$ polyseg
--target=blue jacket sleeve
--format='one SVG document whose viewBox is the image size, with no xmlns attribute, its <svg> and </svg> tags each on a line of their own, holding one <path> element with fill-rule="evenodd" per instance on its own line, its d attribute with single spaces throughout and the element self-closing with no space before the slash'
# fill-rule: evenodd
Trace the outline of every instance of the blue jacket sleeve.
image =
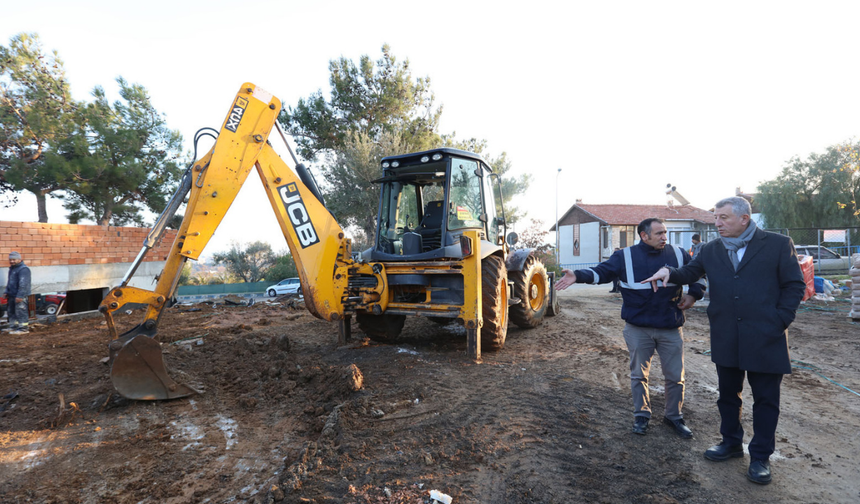
<svg viewBox="0 0 860 504">
<path fill-rule="evenodd" d="M 578 283 L 598 284 L 602 284 L 611 282 L 617 278 L 621 278 L 624 267 L 624 261 L 621 251 L 615 251 L 609 259 L 591 268 L 576 270 L 575 272 Z"/>
</svg>

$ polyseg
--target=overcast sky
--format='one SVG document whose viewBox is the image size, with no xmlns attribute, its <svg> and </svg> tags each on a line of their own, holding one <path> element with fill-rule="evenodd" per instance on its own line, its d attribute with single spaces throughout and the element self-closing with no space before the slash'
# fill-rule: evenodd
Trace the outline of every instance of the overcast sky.
<svg viewBox="0 0 860 504">
<path fill-rule="evenodd" d="M 487 139 L 491 156 L 506 151 L 516 172 L 533 174 L 529 193 L 517 203 L 549 228 L 560 215 L 580 198 L 586 203 L 666 204 L 665 185 L 671 182 L 692 204 L 706 209 L 739 187 L 748 192 L 778 174 L 786 161 L 856 137 L 860 129 L 856 21 L 860 16 L 860 1 L 593 2 L 493 2 L 217 1 L 171 1 L 127 2 L 30 0 L 3 3 L 0 39 L 7 46 L 10 37 L 23 31 L 38 33 L 46 50 L 57 50 L 64 62 L 75 100 L 91 99 L 92 87 L 101 85 L 116 98 L 116 76 L 146 86 L 156 108 L 166 114 L 168 126 L 183 133 L 189 151 L 192 134 L 203 126 L 219 127 L 240 84 L 253 81 L 290 105 L 320 89 L 328 91 L 328 61 L 343 56 L 356 61 L 364 53 L 378 60 L 385 42 L 399 59 L 409 58 L 414 77 L 429 76 L 438 103 L 444 106 L 440 132 Z M 277 251 L 287 247 L 254 173 L 204 254 L 227 249 L 230 242 L 269 241 Z M 0 220 L 37 221 L 35 199 L 24 196 L 14 209 L 0 209 Z M 67 222 L 61 205 L 49 205 L 49 222 Z"/>
</svg>

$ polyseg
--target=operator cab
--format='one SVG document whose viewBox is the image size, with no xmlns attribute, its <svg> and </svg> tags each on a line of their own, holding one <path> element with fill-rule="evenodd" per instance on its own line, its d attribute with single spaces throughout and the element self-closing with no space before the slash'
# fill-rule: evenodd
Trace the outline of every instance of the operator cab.
<svg viewBox="0 0 860 504">
<path fill-rule="evenodd" d="M 465 229 L 479 229 L 484 231 L 484 240 L 491 245 L 489 252 L 499 248 L 504 224 L 502 209 L 496 205 L 501 199 L 498 177 L 492 177 L 493 171 L 480 156 L 470 152 L 449 148 L 440 149 L 383 158 L 381 162 L 384 177 L 373 181 L 381 184 L 381 194 L 376 242 L 371 249 L 363 253 L 364 260 L 422 260 L 440 258 L 461 258 L 460 237 Z"/>
</svg>

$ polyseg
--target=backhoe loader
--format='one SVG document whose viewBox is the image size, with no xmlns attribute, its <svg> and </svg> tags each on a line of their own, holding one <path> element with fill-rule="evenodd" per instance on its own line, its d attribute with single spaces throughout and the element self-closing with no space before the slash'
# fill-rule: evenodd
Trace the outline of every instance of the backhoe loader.
<svg viewBox="0 0 860 504">
<path fill-rule="evenodd" d="M 145 240 L 144 245 L 119 286 L 112 289 L 98 307 L 107 320 L 112 383 L 119 393 L 131 399 L 156 400 L 177 398 L 196 393 L 190 386 L 173 381 L 166 368 L 157 335 L 157 323 L 175 292 L 182 267 L 187 259 L 197 260 L 252 170 L 258 173 L 299 272 L 306 308 L 316 317 L 338 323 L 338 342 L 343 345 L 351 336 L 352 316 L 370 339 L 387 343 L 398 337 L 408 315 L 428 317 L 439 323 L 457 321 L 466 327 L 468 356 L 480 363 L 482 347 L 493 351 L 504 346 L 509 320 L 524 328 L 536 327 L 547 313 L 554 314 L 558 309 L 546 270 L 530 249 L 510 250 L 516 239 L 514 232 L 505 240 L 506 229 L 499 178 L 478 154 L 447 148 L 382 158 L 377 233 L 373 247 L 353 254 L 351 243 L 329 209 L 311 173 L 289 150 L 295 164 L 294 171 L 274 151 L 268 139 L 274 128 L 290 148 L 276 121 L 282 105 L 276 97 L 253 84 L 244 83 L 234 99 L 211 150 L 188 167 L 177 190 Z M 165 226 L 188 196 L 185 214 L 153 292 L 127 285 L 147 252 L 160 241 Z M 119 335 L 113 314 L 130 307 L 145 309 L 143 322 Z"/>
</svg>

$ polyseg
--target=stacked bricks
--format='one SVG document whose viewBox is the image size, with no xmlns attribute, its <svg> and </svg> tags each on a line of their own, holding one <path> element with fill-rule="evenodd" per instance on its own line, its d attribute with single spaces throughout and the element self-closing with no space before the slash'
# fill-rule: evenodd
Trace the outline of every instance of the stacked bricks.
<svg viewBox="0 0 860 504">
<path fill-rule="evenodd" d="M 150 230 L 145 228 L 87 225 L 59 224 L 28 222 L 0 221 L 0 259 L 5 260 L 12 251 L 20 252 L 25 263 L 30 267 L 120 263 L 132 263 L 141 250 L 145 239 Z M 160 243 L 149 251 L 144 261 L 165 261 L 176 234 L 176 230 L 166 230 Z"/>
<path fill-rule="evenodd" d="M 855 254 L 852 256 L 853 266 L 849 271 L 851 277 L 852 307 L 851 311 L 848 316 L 855 320 L 860 320 L 860 254 Z"/>
</svg>

